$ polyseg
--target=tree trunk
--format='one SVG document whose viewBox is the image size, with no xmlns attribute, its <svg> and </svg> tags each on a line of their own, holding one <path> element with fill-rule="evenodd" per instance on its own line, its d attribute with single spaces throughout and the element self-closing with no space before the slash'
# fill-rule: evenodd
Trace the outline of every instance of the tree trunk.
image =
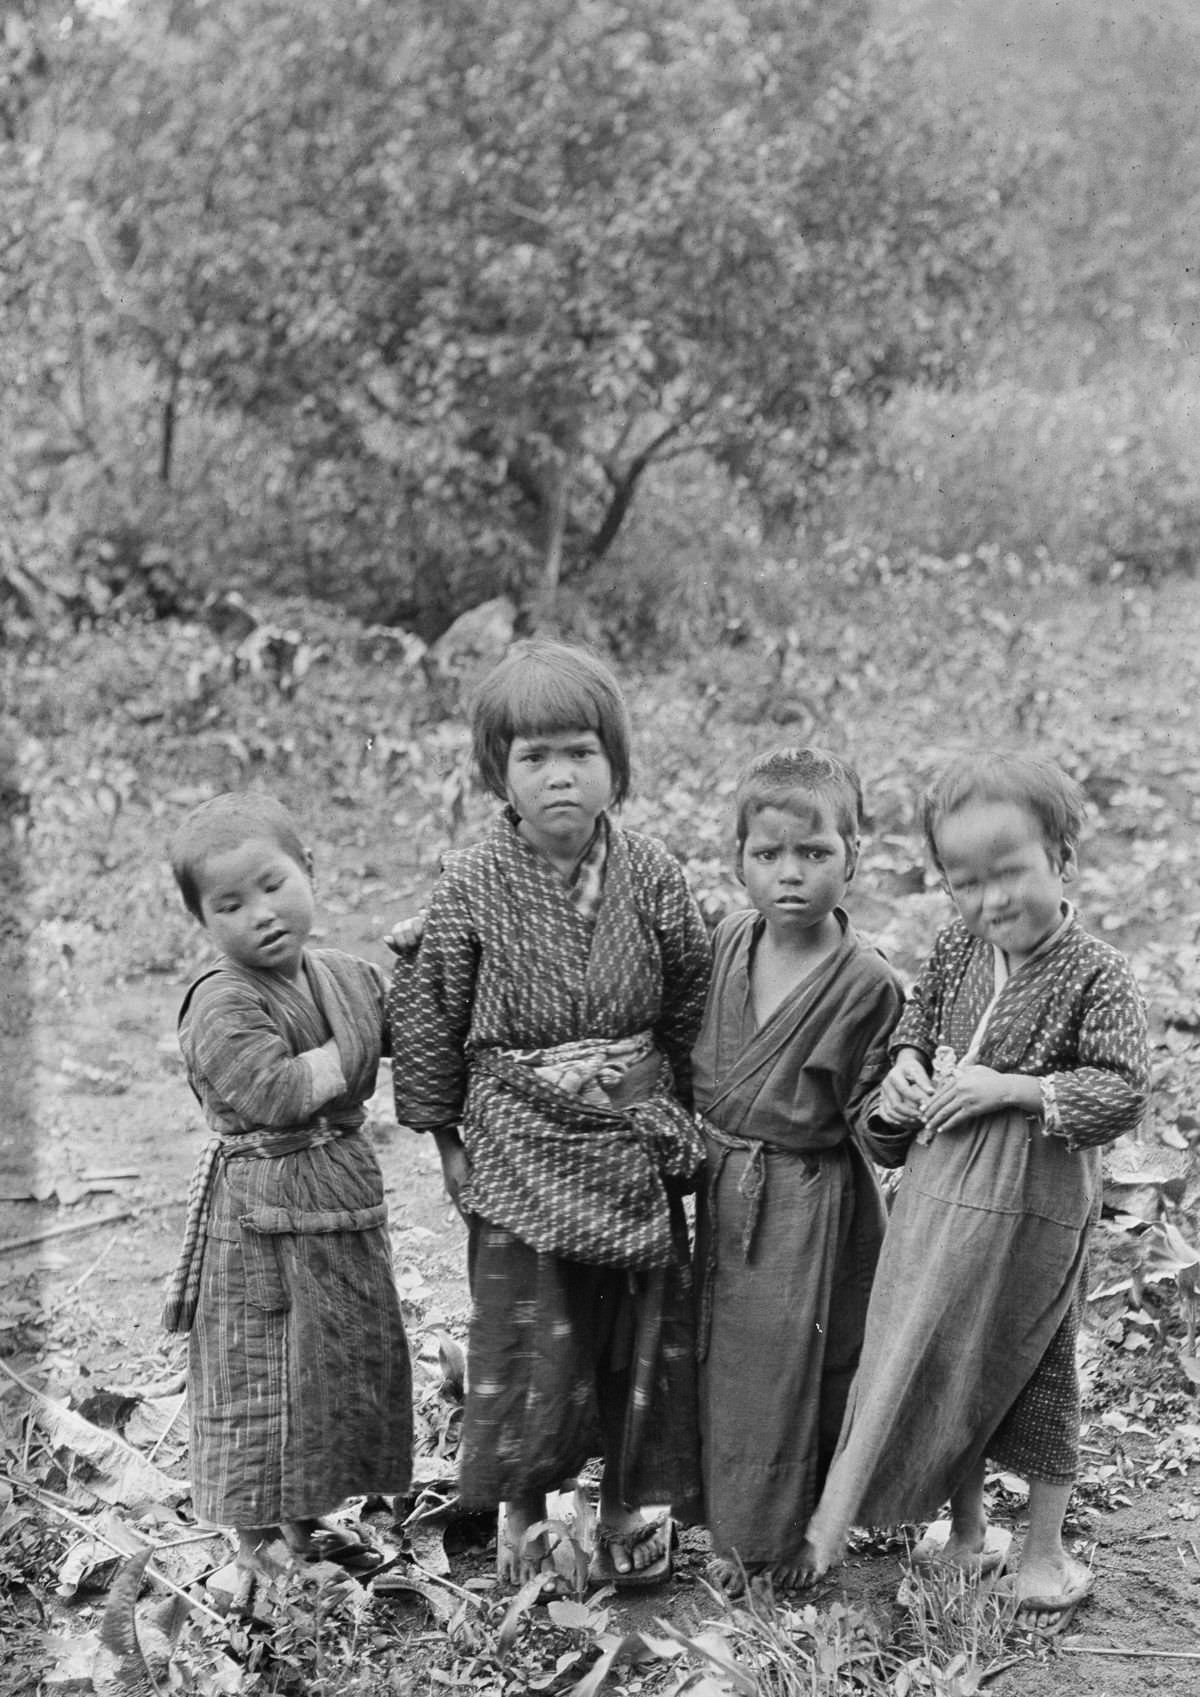
<svg viewBox="0 0 1200 1697">
<path fill-rule="evenodd" d="M 542 482 L 545 519 L 545 541 L 543 557 L 542 594 L 547 607 L 553 609 L 562 575 L 564 544 L 569 504 L 569 494 L 578 452 L 578 435 L 573 432 L 570 438 L 556 453 L 554 461 L 543 474 Z"/>
<path fill-rule="evenodd" d="M 612 494 L 603 518 L 588 547 L 588 555 L 593 562 L 602 559 L 616 538 L 632 504 L 639 481 L 650 464 L 666 444 L 682 432 L 686 421 L 676 420 L 665 428 L 632 459 L 624 472 L 618 475 L 611 467 L 606 467 Z"/>
<path fill-rule="evenodd" d="M 171 371 L 166 398 L 163 405 L 159 463 L 159 479 L 164 485 L 169 484 L 171 477 L 173 450 L 177 416 L 177 398 L 179 383 L 179 372 L 177 363 Z"/>
</svg>

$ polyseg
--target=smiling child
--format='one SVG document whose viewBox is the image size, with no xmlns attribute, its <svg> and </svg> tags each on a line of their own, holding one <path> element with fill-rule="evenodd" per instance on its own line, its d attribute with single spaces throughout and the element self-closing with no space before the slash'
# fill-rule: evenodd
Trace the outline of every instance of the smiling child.
<svg viewBox="0 0 1200 1697">
<path fill-rule="evenodd" d="M 1016 1573 L 1004 1578 L 1026 1625 L 1060 1631 L 1090 1588 L 1091 1574 L 1063 1545 L 1063 1522 L 1078 1464 L 1080 1408 L 1074 1349 L 1088 1233 L 1101 1201 L 1100 1145 L 1136 1128 L 1146 1106 L 1149 1080 L 1145 1011 L 1128 965 L 1115 949 L 1084 931 L 1067 901 L 1085 809 L 1079 788 L 1053 764 L 1034 755 L 983 753 L 956 761 L 940 777 L 925 800 L 925 839 L 959 915 L 939 936 L 891 1044 L 894 1058 L 867 1141 L 879 1161 L 906 1165 L 872 1296 L 862 1362 L 838 1456 L 808 1534 L 813 1567 L 820 1571 L 838 1556 L 850 1523 L 889 1524 L 931 1514 L 950 1499 L 950 1527 L 923 1539 L 913 1557 L 979 1570 L 993 1561 L 983 1503 L 986 1461 L 1029 1479 L 1029 1524 Z"/>
</svg>

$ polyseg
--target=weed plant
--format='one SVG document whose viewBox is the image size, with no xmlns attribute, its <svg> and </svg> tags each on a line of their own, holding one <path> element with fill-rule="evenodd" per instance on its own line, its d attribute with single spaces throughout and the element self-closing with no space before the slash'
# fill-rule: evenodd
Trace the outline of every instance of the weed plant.
<svg viewBox="0 0 1200 1697">
<path fill-rule="evenodd" d="M 1012 1608 L 957 1570 L 914 1574 L 907 1581 L 905 1620 L 896 1631 L 866 1611 L 843 1604 L 778 1606 L 770 1594 L 752 1589 L 738 1603 L 725 1603 L 723 1616 L 691 1636 L 672 1633 L 692 1661 L 705 1667 L 709 1677 L 702 1689 L 722 1697 L 838 1697 L 851 1692 L 867 1697 L 904 1697 L 917 1691 L 935 1697 L 972 1697 L 996 1672 L 1020 1659 L 1011 1649 Z"/>
</svg>

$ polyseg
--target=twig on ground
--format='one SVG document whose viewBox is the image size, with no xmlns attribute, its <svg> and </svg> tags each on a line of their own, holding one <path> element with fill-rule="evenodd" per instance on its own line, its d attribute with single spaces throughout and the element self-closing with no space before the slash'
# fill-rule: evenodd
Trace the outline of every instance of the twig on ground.
<svg viewBox="0 0 1200 1697">
<path fill-rule="evenodd" d="M 114 1238 L 109 1240 L 100 1254 L 54 1303 L 43 1310 L 43 1317 L 47 1317 L 60 1311 L 78 1292 L 111 1252 L 117 1240 Z"/>
<path fill-rule="evenodd" d="M 1025 1655 L 1014 1655 L 991 1664 L 977 1676 L 981 1685 L 989 1682 L 1007 1670 L 1022 1663 L 1028 1659 Z"/>
<path fill-rule="evenodd" d="M 104 1544 L 124 1560 L 129 1558 L 129 1552 L 122 1549 L 101 1531 L 55 1499 L 54 1495 L 28 1483 L 1 1469 L 0 1478 L 67 1521 L 84 1535 Z M 222 1615 L 197 1599 L 187 1591 L 149 1564 L 145 1572 L 149 1578 L 184 1601 L 189 1608 L 208 1617 L 224 1629 L 228 1623 Z M 157 1546 L 145 1540 L 152 1558 Z"/>
<path fill-rule="evenodd" d="M 1120 1658 L 1200 1661 L 1200 1651 L 1191 1652 L 1080 1645 L 1061 1641 L 1055 1648 L 1061 1653 Z"/>
<path fill-rule="evenodd" d="M 24 1237 L 0 1243 L 0 1255 L 10 1254 L 58 1238 L 82 1233 L 133 1218 L 133 1209 L 123 1209 L 82 1221 L 72 1222 L 43 1228 Z"/>
</svg>

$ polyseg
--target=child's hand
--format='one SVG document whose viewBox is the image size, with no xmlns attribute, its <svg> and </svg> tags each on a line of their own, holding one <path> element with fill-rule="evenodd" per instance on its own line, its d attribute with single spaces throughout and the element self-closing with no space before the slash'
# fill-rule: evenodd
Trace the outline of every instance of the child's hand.
<svg viewBox="0 0 1200 1697">
<path fill-rule="evenodd" d="M 881 1087 L 879 1113 L 888 1123 L 906 1127 L 924 1124 L 926 1106 L 931 1096 L 931 1087 L 925 1062 L 916 1049 L 902 1049 Z"/>
<path fill-rule="evenodd" d="M 397 956 L 410 956 L 415 954 L 421 942 L 425 928 L 426 912 L 422 909 L 412 916 L 401 920 L 385 935 L 383 940 L 388 948 Z"/>
<path fill-rule="evenodd" d="M 441 1160 L 445 1190 L 455 1208 L 464 1220 L 468 1219 L 468 1214 L 462 1203 L 461 1194 L 469 1176 L 469 1164 L 459 1133 L 455 1130 L 445 1130 L 434 1134 Z"/>
<path fill-rule="evenodd" d="M 931 1137 L 945 1131 L 952 1131 L 979 1117 L 1013 1105 L 1012 1076 L 981 1065 L 967 1065 L 958 1067 L 955 1073 L 938 1084 L 928 1102 L 924 1117 L 926 1130 Z"/>
</svg>

